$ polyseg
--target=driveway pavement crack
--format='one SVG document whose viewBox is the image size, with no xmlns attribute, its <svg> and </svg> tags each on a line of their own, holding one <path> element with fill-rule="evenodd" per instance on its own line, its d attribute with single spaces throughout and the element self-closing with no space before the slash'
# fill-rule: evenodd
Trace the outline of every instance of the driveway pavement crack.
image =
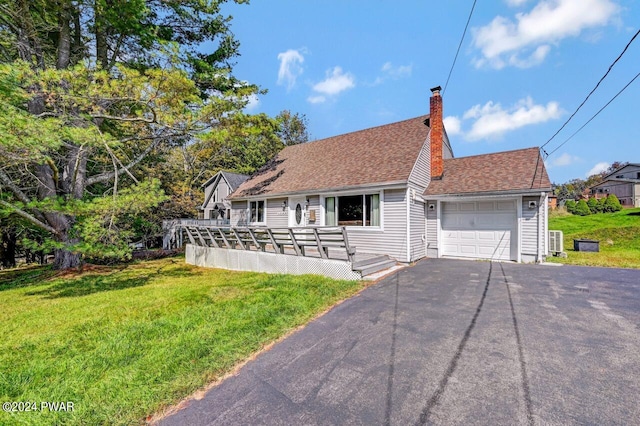
<svg viewBox="0 0 640 426">
<path fill-rule="evenodd" d="M 508 294 L 512 318 L 517 344 L 522 381 L 523 392 L 528 424 L 533 425 L 535 424 L 532 412 L 532 404 L 528 379 L 526 368 L 526 363 L 523 350 L 521 337 L 519 329 L 511 292 L 509 283 L 506 275 L 505 275 L 503 267 L 501 263 L 500 266 L 504 279 L 505 284 Z"/>
<path fill-rule="evenodd" d="M 471 333 L 475 326 L 478 317 L 482 309 L 489 287 L 491 278 L 493 262 L 489 262 L 489 271 L 483 293 L 474 315 L 461 340 L 454 355 L 449 364 L 444 376 L 441 380 L 438 387 L 427 403 L 422 411 L 416 425 L 425 425 L 428 421 L 432 410 L 438 403 L 443 394 L 446 389 L 449 380 L 457 368 L 458 362 L 470 337 Z"/>
</svg>

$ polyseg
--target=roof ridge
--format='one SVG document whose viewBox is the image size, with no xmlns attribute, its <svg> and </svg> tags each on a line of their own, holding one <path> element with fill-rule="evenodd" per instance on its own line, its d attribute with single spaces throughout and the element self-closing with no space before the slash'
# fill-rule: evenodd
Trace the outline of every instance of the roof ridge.
<svg viewBox="0 0 640 426">
<path fill-rule="evenodd" d="M 502 151 L 480 154 L 476 154 L 467 156 L 451 158 L 452 159 L 446 159 L 446 161 L 455 160 L 465 159 L 470 158 L 491 155 L 496 155 L 500 154 L 516 152 L 521 151 L 535 150 L 539 150 L 539 147 L 527 147 L 529 148 L 524 148 L 514 149 L 506 151 Z"/>
<path fill-rule="evenodd" d="M 385 127 L 390 126 L 399 125 L 399 124 L 423 118 L 426 120 L 431 114 L 423 114 L 415 117 L 394 122 L 379 125 L 372 127 L 356 130 L 349 132 L 327 137 L 294 145 L 290 145 L 285 147 L 285 148 L 302 146 L 337 138 L 341 138 L 358 133 L 371 131 Z"/>
</svg>

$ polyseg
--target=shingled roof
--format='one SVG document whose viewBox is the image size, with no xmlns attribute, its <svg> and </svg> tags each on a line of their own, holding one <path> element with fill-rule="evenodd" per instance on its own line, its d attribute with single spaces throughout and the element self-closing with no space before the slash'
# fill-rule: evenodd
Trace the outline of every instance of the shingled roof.
<svg viewBox="0 0 640 426">
<path fill-rule="evenodd" d="M 444 160 L 444 172 L 441 179 L 433 179 L 425 192 L 424 196 L 456 195 L 534 190 L 545 191 L 551 191 L 551 184 L 538 148 L 525 149 L 449 159 Z"/>
<path fill-rule="evenodd" d="M 420 117 L 311 142 L 286 147 L 273 159 L 241 185 L 229 198 L 234 199 L 258 196 L 272 196 L 303 192 L 314 192 L 327 191 L 367 185 L 397 183 L 407 182 L 420 151 L 428 136 L 429 128 L 425 123 L 428 115 Z"/>
</svg>

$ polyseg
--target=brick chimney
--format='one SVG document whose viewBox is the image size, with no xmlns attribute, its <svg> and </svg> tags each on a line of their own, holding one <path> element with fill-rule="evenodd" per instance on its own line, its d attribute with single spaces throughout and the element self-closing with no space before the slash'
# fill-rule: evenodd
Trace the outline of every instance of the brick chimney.
<svg viewBox="0 0 640 426">
<path fill-rule="evenodd" d="M 444 136 L 443 113 L 442 99 L 440 95 L 441 86 L 438 86 L 431 89 L 432 93 L 430 100 L 430 127 L 431 131 L 430 142 L 431 164 L 431 178 L 440 178 L 443 173 L 443 150 Z"/>
</svg>

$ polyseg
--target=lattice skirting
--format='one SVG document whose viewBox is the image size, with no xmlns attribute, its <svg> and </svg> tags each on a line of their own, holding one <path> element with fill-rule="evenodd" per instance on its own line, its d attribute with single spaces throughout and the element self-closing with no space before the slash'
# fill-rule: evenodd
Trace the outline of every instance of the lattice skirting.
<svg viewBox="0 0 640 426">
<path fill-rule="evenodd" d="M 205 247 L 187 244 L 185 250 L 186 263 L 204 267 L 220 268 L 234 270 L 296 275 L 311 274 L 323 275 L 334 279 L 358 280 L 362 279 L 360 273 L 352 270 L 351 262 L 338 260 L 314 258 L 283 254 L 279 254 L 256 251 L 247 251 L 223 248 Z"/>
</svg>

